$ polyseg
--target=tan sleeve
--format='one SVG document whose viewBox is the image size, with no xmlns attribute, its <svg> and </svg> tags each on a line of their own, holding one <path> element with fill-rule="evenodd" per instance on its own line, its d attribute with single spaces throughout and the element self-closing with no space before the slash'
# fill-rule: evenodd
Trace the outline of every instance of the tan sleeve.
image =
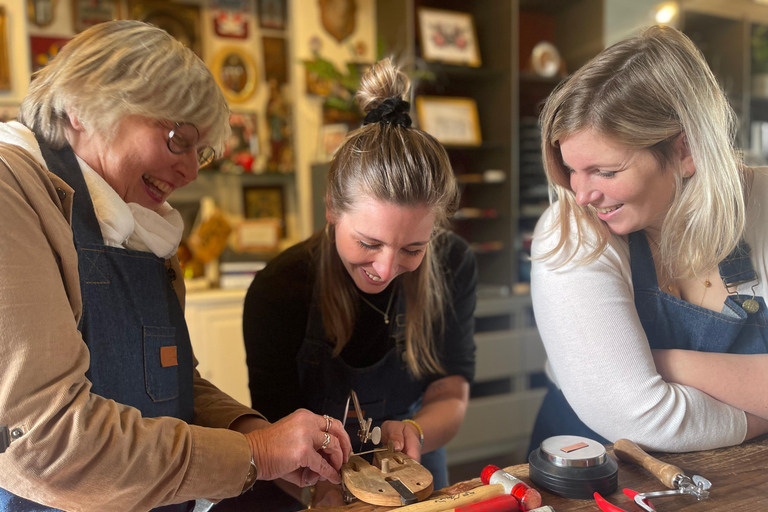
<svg viewBox="0 0 768 512">
<path fill-rule="evenodd" d="M 28 154 L 0 149 L 9 166 L 0 161 L 0 365 L 0 423 L 23 432 L 0 458 L 0 486 L 17 495 L 56 508 L 89 512 L 111 510 L 138 511 L 200 497 L 219 499 L 239 494 L 245 481 L 250 463 L 250 450 L 245 436 L 233 431 L 192 426 L 172 418 L 143 419 L 139 411 L 90 393 L 91 383 L 84 377 L 89 365 L 89 352 L 77 329 L 78 310 L 69 299 L 79 300 L 79 287 L 68 276 L 77 275 L 77 259 L 72 240 L 72 234 L 47 172 L 34 162 Z"/>
</svg>

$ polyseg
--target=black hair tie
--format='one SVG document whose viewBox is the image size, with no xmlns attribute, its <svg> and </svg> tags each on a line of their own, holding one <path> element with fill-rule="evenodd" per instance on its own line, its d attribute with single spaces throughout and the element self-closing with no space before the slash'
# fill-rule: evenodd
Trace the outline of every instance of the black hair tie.
<svg viewBox="0 0 768 512">
<path fill-rule="evenodd" d="M 378 122 L 384 124 L 398 125 L 407 128 L 411 126 L 412 122 L 410 115 L 408 113 L 410 109 L 410 103 L 397 97 L 392 97 L 387 99 L 376 108 L 367 113 L 363 121 L 364 125 Z"/>
</svg>

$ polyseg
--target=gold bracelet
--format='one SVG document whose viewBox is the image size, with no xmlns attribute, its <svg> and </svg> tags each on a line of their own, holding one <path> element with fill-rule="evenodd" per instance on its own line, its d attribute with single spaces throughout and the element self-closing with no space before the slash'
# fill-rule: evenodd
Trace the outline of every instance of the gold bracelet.
<svg viewBox="0 0 768 512">
<path fill-rule="evenodd" d="M 419 424 L 415 421 L 412 419 L 403 419 L 402 422 L 411 424 L 416 427 L 417 431 L 418 429 L 419 435 L 420 444 L 423 448 L 424 440 L 424 436 L 423 431 Z"/>
</svg>

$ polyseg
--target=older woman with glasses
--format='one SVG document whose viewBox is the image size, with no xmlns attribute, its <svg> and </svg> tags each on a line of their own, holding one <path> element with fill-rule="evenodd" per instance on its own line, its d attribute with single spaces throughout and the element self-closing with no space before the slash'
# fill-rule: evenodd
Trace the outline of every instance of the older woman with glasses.
<svg viewBox="0 0 768 512">
<path fill-rule="evenodd" d="M 34 76 L 17 121 L 0 125 L 0 356 L 0 424 L 9 426 L 11 443 L 0 457 L 0 509 L 18 511 L 73 510 L 86 511 L 193 510 L 196 498 L 223 499 L 240 494 L 256 481 L 283 478 L 303 486 L 323 480 L 339 483 L 338 471 L 350 452 L 350 442 L 339 421 L 300 410 L 274 424 L 221 392 L 198 375 L 183 315 L 184 290 L 175 254 L 183 230 L 180 215 L 166 201 L 170 193 L 196 179 L 199 167 L 210 162 L 229 136 L 229 109 L 210 72 L 196 55 L 162 30 L 138 21 L 117 21 L 97 25 L 72 39 L 49 65 Z"/>
</svg>

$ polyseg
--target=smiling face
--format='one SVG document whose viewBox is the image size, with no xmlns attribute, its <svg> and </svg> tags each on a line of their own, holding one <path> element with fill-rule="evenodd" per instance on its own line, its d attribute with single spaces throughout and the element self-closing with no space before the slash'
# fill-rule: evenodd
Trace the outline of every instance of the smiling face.
<svg viewBox="0 0 768 512">
<path fill-rule="evenodd" d="M 175 128 L 174 122 L 155 120 L 137 116 L 130 116 L 121 120 L 114 141 L 108 142 L 97 134 L 88 135 L 74 118 L 72 122 L 73 133 L 68 137 L 76 154 L 90 165 L 118 194 L 127 203 L 135 203 L 155 211 L 165 202 L 172 191 L 188 184 L 196 178 L 199 166 L 195 146 L 185 153 L 177 154 L 170 151 L 168 145 L 169 132 Z"/>
<path fill-rule="evenodd" d="M 622 235 L 648 228 L 659 231 L 674 196 L 676 168 L 664 170 L 650 151 L 631 149 L 616 143 L 587 128 L 567 137 L 559 143 L 564 164 L 570 171 L 570 184 L 579 205 L 583 207 L 593 207 L 612 233 Z"/>
<path fill-rule="evenodd" d="M 374 294 L 383 291 L 398 275 L 416 270 L 421 263 L 434 227 L 435 214 L 425 206 L 414 207 L 400 206 L 365 197 L 357 201 L 353 209 L 334 219 L 330 214 L 328 221 L 335 225 L 335 244 L 340 258 L 358 288 L 365 293 Z"/>
</svg>

